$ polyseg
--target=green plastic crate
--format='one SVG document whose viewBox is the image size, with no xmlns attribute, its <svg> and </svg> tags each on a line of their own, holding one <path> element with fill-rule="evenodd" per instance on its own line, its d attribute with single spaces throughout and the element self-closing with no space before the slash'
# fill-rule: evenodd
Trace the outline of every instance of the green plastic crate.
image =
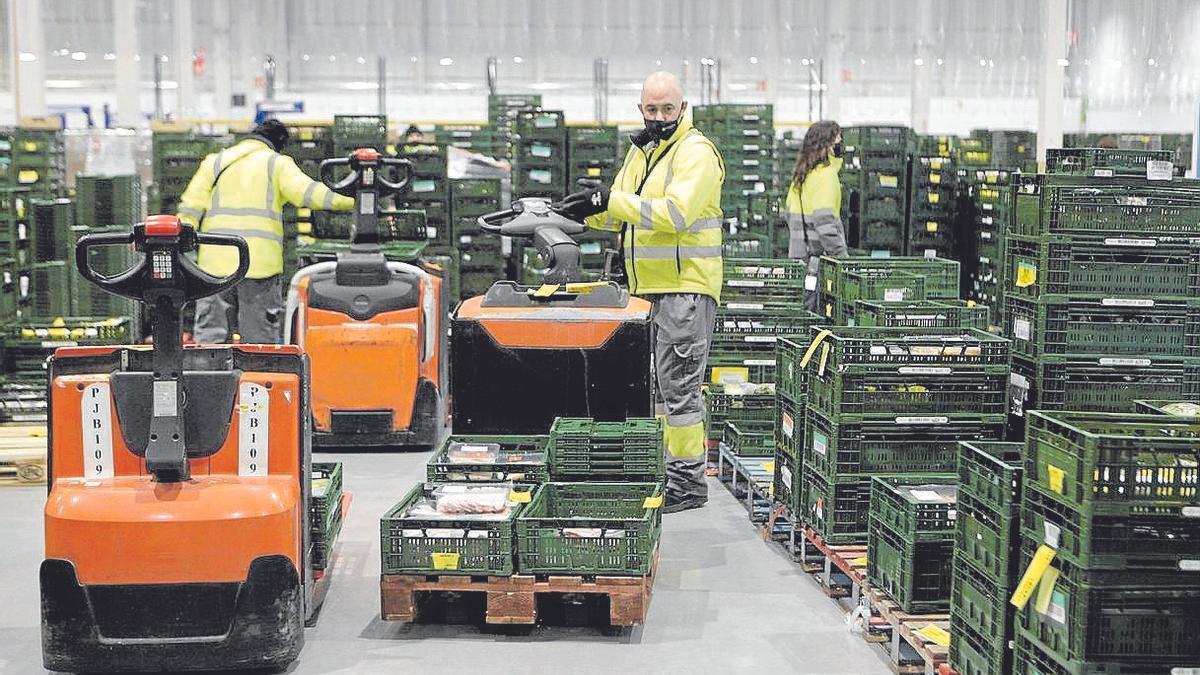
<svg viewBox="0 0 1200 675">
<path fill-rule="evenodd" d="M 1158 161 L 1174 162 L 1174 153 L 1169 150 L 1137 150 L 1106 148 L 1049 148 L 1046 157 L 1046 173 L 1107 177 L 1116 176 L 1147 176 L 1147 162 Z"/>
<path fill-rule="evenodd" d="M 1030 301 L 1009 295 L 1005 312 L 1006 334 L 1012 336 L 1014 352 L 1032 359 L 1044 356 L 1086 353 L 1120 356 L 1133 354 L 1156 357 L 1200 357 L 1200 304 L 1187 299 L 1144 298 L 1140 299 L 1068 296 L 1043 296 L 1039 301 Z"/>
<path fill-rule="evenodd" d="M 768 422 L 757 428 L 746 428 L 746 423 L 740 424 L 733 422 L 727 422 L 724 427 L 722 440 L 734 455 L 741 457 L 768 457 L 774 454 L 773 424 Z"/>
<path fill-rule="evenodd" d="M 997 580 L 969 567 L 955 563 L 952 572 L 950 615 L 950 633 L 949 662 L 959 675 L 994 675 L 1010 672 L 1013 654 L 1008 646 L 1013 633 L 1013 611 L 1008 601 L 1010 594 L 1008 578 Z"/>
<path fill-rule="evenodd" d="M 773 456 L 774 460 L 774 468 L 772 484 L 772 495 L 775 503 L 785 505 L 793 518 L 799 518 L 804 511 L 805 505 L 805 498 L 803 474 L 797 458 L 783 453 L 777 446 Z"/>
<path fill-rule="evenodd" d="M 509 513 L 502 519 L 482 519 L 470 516 L 455 518 L 434 518 L 406 515 L 419 500 L 431 496 L 436 489 L 447 484 L 423 484 L 414 487 L 401 502 L 387 512 L 380 521 L 382 546 L 381 570 L 383 574 L 408 574 L 494 576 L 507 576 L 514 573 L 513 538 L 515 521 L 528 505 L 530 487 L 501 483 L 491 484 L 481 483 L 470 486 L 493 486 L 512 487 Z"/>
<path fill-rule="evenodd" d="M 663 422 L 657 418 L 632 418 L 622 422 L 597 422 L 588 418 L 557 418 L 551 428 L 548 450 L 550 476 L 557 481 L 566 478 L 577 479 L 610 480 L 620 476 L 626 479 L 662 479 L 664 475 Z"/>
<path fill-rule="evenodd" d="M 848 325 L 856 321 L 855 310 L 859 300 L 895 301 L 920 301 L 926 299 L 925 278 L 908 272 L 892 270 L 866 270 L 845 274 L 842 283 L 842 296 L 837 296 L 826 294 L 824 298 L 824 316 L 835 325 Z"/>
<path fill-rule="evenodd" d="M 1200 423 L 1154 415 L 1030 411 L 1027 423 L 1027 451 L 1024 478 L 1027 492 L 1031 486 L 1074 508 L 1100 514 L 1125 515 L 1134 507 L 1198 508 L 1200 500 L 1196 487 L 1200 479 Z"/>
<path fill-rule="evenodd" d="M 329 518 L 326 527 L 320 530 L 314 530 L 310 542 L 310 563 L 315 571 L 326 569 L 332 560 L 332 552 L 343 525 L 345 515 L 342 509 L 342 504 L 339 500 Z"/>
<path fill-rule="evenodd" d="M 1118 356 L 1074 354 L 1063 356 L 1045 356 L 1033 362 L 1016 354 L 1013 359 L 1013 373 L 1010 379 L 1010 396 L 1016 404 L 1023 401 L 1023 409 L 1060 410 L 1083 410 L 1105 412 L 1134 411 L 1134 400 L 1167 397 L 1190 399 L 1200 397 L 1200 359 L 1132 355 Z"/>
<path fill-rule="evenodd" d="M 927 484 L 920 478 L 891 478 L 875 477 L 872 482 L 871 511 L 869 522 L 867 577 L 873 586 L 884 591 L 907 613 L 929 613 L 943 611 L 949 608 L 951 575 L 953 560 L 953 502 L 943 501 L 956 496 L 953 484 Z M 912 489 L 932 493 L 929 504 L 913 497 Z"/>
<path fill-rule="evenodd" d="M 1174 179 L 1167 181 L 1152 181 L 1129 178 L 1099 178 L 1079 176 L 1039 175 L 1018 178 L 1016 192 L 1016 211 L 1012 226 L 1014 235 L 1068 234 L 1106 234 L 1113 237 L 1136 237 L 1152 234 L 1166 235 L 1171 234 L 1193 236 L 1200 233 L 1200 181 L 1189 179 Z"/>
<path fill-rule="evenodd" d="M 957 261 L 938 258 L 910 257 L 890 257 L 856 256 L 839 258 L 824 256 L 820 259 L 819 278 L 819 288 L 824 294 L 846 299 L 842 288 L 846 274 L 874 270 L 907 272 L 923 278 L 925 282 L 926 299 L 944 299 L 955 300 L 959 298 L 960 265 Z"/>
<path fill-rule="evenodd" d="M 340 503 L 343 491 L 343 471 L 341 462 L 313 462 L 311 475 L 312 489 L 310 508 L 310 528 L 314 533 L 327 531 L 332 523 L 332 518 L 340 508 Z"/>
<path fill-rule="evenodd" d="M 582 482 L 578 483 L 546 483 L 538 488 L 531 501 L 516 520 L 517 570 L 526 574 L 620 575 L 646 576 L 650 572 L 661 531 L 661 510 L 664 488 L 662 483 L 614 483 Z"/>
<path fill-rule="evenodd" d="M 740 393 L 734 386 L 724 387 L 720 384 L 714 384 L 705 388 L 704 397 L 710 438 L 719 438 L 726 422 L 746 423 L 748 429 L 774 425 L 774 392 L 768 390 L 762 393 Z M 758 392 L 760 388 L 755 388 L 750 391 Z M 721 389 L 726 389 L 732 393 L 727 393 Z"/>
<path fill-rule="evenodd" d="M 427 481 L 432 482 L 489 482 L 510 481 L 525 484 L 539 484 L 549 479 L 546 461 L 546 449 L 549 437 L 545 435 L 533 436 L 489 435 L 452 435 L 445 438 L 434 452 L 427 465 Z M 462 445 L 476 445 L 488 447 L 497 453 L 497 461 L 453 461 L 450 457 L 451 450 Z"/>
<path fill-rule="evenodd" d="M 1014 640 L 1013 675 L 1191 675 L 1197 661 L 1193 659 L 1179 659 L 1167 664 L 1153 664 L 1139 659 L 1127 662 L 1118 662 L 1110 660 L 1094 661 L 1071 661 L 1067 662 L 1047 652 L 1044 646 L 1022 631 L 1016 630 Z"/>
<path fill-rule="evenodd" d="M 1082 569 L 1056 557 L 1051 566 L 1059 571 L 1045 614 L 1038 612 L 1032 600 L 1016 613 L 1016 628 L 1038 642 L 1048 653 L 1065 662 L 1107 661 L 1139 662 L 1147 666 L 1165 666 L 1183 661 L 1193 664 L 1200 662 L 1200 640 L 1194 639 L 1200 629 L 1200 585 L 1196 584 L 1194 572 L 1128 574 L 1124 571 L 1097 573 Z M 1027 544 L 1022 551 L 1022 563 L 1026 566 L 1034 554 L 1034 546 Z"/>
<path fill-rule="evenodd" d="M 854 310 L 854 326 L 871 327 L 965 328 L 987 330 L 990 325 L 990 312 L 988 306 L 966 301 L 881 302 L 858 300 Z"/>
<path fill-rule="evenodd" d="M 789 457 L 796 459 L 803 457 L 804 445 L 806 437 L 806 412 L 804 404 L 782 397 L 776 397 L 775 406 L 775 431 L 774 436 L 776 448 Z"/>
<path fill-rule="evenodd" d="M 871 518 L 877 521 L 880 526 L 885 527 L 913 542 L 928 541 L 947 541 L 951 538 L 955 525 L 956 511 L 955 507 L 958 490 L 956 485 L 945 481 L 927 482 L 921 479 L 911 480 L 906 478 L 876 477 L 872 484 Z"/>
</svg>

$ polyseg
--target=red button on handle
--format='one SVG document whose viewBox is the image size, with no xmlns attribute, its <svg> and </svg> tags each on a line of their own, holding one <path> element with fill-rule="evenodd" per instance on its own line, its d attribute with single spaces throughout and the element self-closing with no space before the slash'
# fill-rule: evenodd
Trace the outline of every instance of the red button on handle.
<svg viewBox="0 0 1200 675">
<path fill-rule="evenodd" d="M 380 156 L 377 150 L 373 148 L 360 148 L 354 151 L 354 157 L 360 160 L 367 161 L 373 161 L 378 160 Z"/>
<path fill-rule="evenodd" d="M 179 217 L 172 215 L 154 215 L 146 218 L 144 222 L 144 227 L 145 235 L 149 237 L 174 237 L 179 236 L 181 229 L 181 223 Z"/>
</svg>

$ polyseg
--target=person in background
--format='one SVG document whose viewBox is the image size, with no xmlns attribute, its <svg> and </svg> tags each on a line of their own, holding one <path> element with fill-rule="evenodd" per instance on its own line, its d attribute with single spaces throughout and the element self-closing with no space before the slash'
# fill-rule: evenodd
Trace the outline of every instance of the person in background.
<svg viewBox="0 0 1200 675">
<path fill-rule="evenodd" d="M 805 136 L 795 164 L 790 187 L 785 201 L 785 214 L 789 232 L 789 258 L 807 261 L 805 306 L 811 311 L 818 311 L 817 278 L 820 256 L 845 257 L 848 252 L 844 225 L 840 217 L 841 201 L 841 186 L 838 175 L 842 165 L 842 137 L 839 125 L 833 121 L 818 121 L 811 126 Z"/>
<path fill-rule="evenodd" d="M 646 124 L 635 137 L 612 187 L 598 186 L 570 194 L 554 206 L 560 213 L 598 229 L 620 232 L 630 292 L 651 301 L 657 413 L 665 419 L 664 441 L 667 454 L 667 483 L 664 514 L 701 507 L 707 502 L 706 455 L 702 386 L 722 281 L 722 241 L 720 196 L 725 174 L 723 161 L 715 145 L 693 126 L 679 81 L 671 73 L 655 72 L 644 81 L 639 108 Z"/>
<path fill-rule="evenodd" d="M 334 193 L 323 184 L 306 176 L 291 157 L 280 154 L 291 138 L 285 125 L 271 118 L 256 126 L 250 137 L 205 158 L 180 199 L 177 216 L 201 232 L 237 235 L 245 239 L 250 250 L 250 265 L 246 277 L 232 289 L 196 301 L 195 341 L 204 344 L 228 342 L 232 337 L 230 318 L 234 314 L 241 343 L 274 344 L 280 341 L 284 309 L 280 277 L 283 270 L 283 208 L 285 204 L 312 209 L 352 211 L 354 200 Z M 237 270 L 238 252 L 232 247 L 200 245 L 196 264 L 207 273 L 223 278 Z"/>
<path fill-rule="evenodd" d="M 430 140 L 416 125 L 410 124 L 405 131 L 405 143 L 424 143 Z"/>
</svg>

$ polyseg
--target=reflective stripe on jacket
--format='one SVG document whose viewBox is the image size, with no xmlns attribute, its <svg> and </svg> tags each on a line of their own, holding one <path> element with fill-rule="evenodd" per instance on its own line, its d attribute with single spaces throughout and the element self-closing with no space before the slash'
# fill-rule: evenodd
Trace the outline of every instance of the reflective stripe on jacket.
<svg viewBox="0 0 1200 675">
<path fill-rule="evenodd" d="M 694 127 L 689 116 L 685 116 L 673 136 L 650 150 L 632 145 L 613 184 L 607 211 L 586 219 L 590 227 L 614 231 L 624 230 L 625 262 L 631 292 L 638 295 L 687 292 L 704 294 L 718 300 L 722 283 L 722 215 L 720 199 L 726 169 L 715 145 Z"/>
<path fill-rule="evenodd" d="M 246 277 L 259 279 L 281 274 L 283 268 L 283 204 L 314 209 L 347 211 L 353 209 L 354 199 L 333 193 L 329 188 L 305 175 L 290 157 L 277 153 L 263 140 L 253 136 L 205 158 L 180 199 L 177 213 L 182 221 L 209 233 L 231 234 L 243 237 L 249 246 L 251 263 Z M 237 250 L 231 247 L 200 246 L 197 264 L 208 273 L 226 277 L 237 269 Z"/>
</svg>

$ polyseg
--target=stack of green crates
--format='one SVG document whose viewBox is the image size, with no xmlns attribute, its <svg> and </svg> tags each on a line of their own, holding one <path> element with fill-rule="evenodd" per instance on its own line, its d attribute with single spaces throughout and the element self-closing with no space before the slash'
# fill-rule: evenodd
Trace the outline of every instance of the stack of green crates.
<svg viewBox="0 0 1200 675">
<path fill-rule="evenodd" d="M 1147 180 L 1144 167 L 1142 177 L 1055 174 L 1021 177 L 1016 189 L 1015 217 L 1005 240 L 1005 334 L 1013 339 L 1014 355 L 1013 398 L 1027 409 L 1052 410 L 1132 411 L 1134 399 L 1170 398 L 1193 399 L 1200 391 L 1200 181 L 1177 179 Z M 1093 159 L 1072 164 L 1071 170 L 1094 172 L 1100 157 L 1118 160 L 1117 150 L 1096 150 Z"/>
<path fill-rule="evenodd" d="M 449 186 L 446 150 L 444 145 L 422 143 L 401 145 L 398 149 L 398 157 L 409 160 L 413 166 L 413 177 L 406 191 L 396 199 L 400 208 L 425 211 L 426 216 L 427 237 L 431 245 L 440 249 L 452 247 L 452 231 L 449 207 Z"/>
<path fill-rule="evenodd" d="M 957 136 L 949 135 L 917 135 L 917 155 L 923 157 L 936 157 L 953 159 L 959 140 Z"/>
<path fill-rule="evenodd" d="M 434 127 L 434 141 L 439 144 L 458 148 L 490 157 L 502 157 L 506 155 L 507 148 L 499 132 L 489 124 L 463 124 L 451 125 L 439 124 Z"/>
<path fill-rule="evenodd" d="M 988 307 L 970 301 L 945 299 L 910 302 L 894 302 L 858 300 L 855 304 L 855 325 L 865 327 L 898 327 L 903 326 L 937 328 L 973 328 L 987 331 L 990 325 L 990 311 Z"/>
<path fill-rule="evenodd" d="M 956 171 L 951 159 L 940 156 L 921 156 L 912 158 L 908 202 L 908 231 L 905 250 L 906 255 L 951 258 L 956 257 L 956 228 L 958 187 Z"/>
<path fill-rule="evenodd" d="M 1190 401 L 1168 400 L 1135 400 L 1136 412 L 1152 414 L 1162 414 L 1175 416 L 1192 417 L 1200 416 L 1200 401 Z"/>
<path fill-rule="evenodd" d="M 1197 465 L 1200 460 L 1200 425 L 1193 420 L 1156 415 L 1032 412 L 1028 421 L 1021 522 L 1020 568 L 1030 576 L 1021 583 L 1035 592 L 1017 596 L 1015 673 L 1078 673 L 1187 672 L 1200 663 L 1200 586 L 1196 579 L 1200 548 L 1200 519 L 1191 516 L 1200 509 L 1196 486 Z M 1036 551 L 1052 555 L 1048 567 L 1030 566 Z"/>
<path fill-rule="evenodd" d="M 291 135 L 290 142 L 283 152 L 294 159 L 298 167 L 307 175 L 315 180 L 320 180 L 319 171 L 320 164 L 323 160 L 335 157 L 334 151 L 332 127 L 324 124 L 289 124 L 288 128 Z"/>
<path fill-rule="evenodd" d="M 758 384 L 734 382 L 706 384 L 704 392 L 708 438 L 731 442 L 736 438 L 739 448 L 737 454 L 769 456 L 773 454 L 773 440 L 775 429 L 775 397 L 773 384 Z"/>
<path fill-rule="evenodd" d="M 80 175 L 75 178 L 75 224 L 95 228 L 121 227 L 128 229 L 142 220 L 142 199 L 140 178 L 136 175 L 116 175 L 110 176 Z"/>
<path fill-rule="evenodd" d="M 11 381 L 37 382 L 44 391 L 46 380 L 45 364 L 47 359 L 57 347 L 84 345 L 112 345 L 127 344 L 132 336 L 131 323 L 128 317 L 111 318 L 60 317 L 53 319 L 31 321 L 27 320 L 0 328 L 0 372 Z"/>
<path fill-rule="evenodd" d="M 388 141 L 388 124 L 386 115 L 335 115 L 331 132 L 332 153 L 334 157 L 347 157 L 355 150 L 361 148 L 373 148 L 382 153 L 386 148 Z"/>
<path fill-rule="evenodd" d="M 773 106 L 769 104 L 713 104 L 693 107 L 693 122 L 717 147 L 725 166 L 726 174 L 722 189 L 721 204 L 724 215 L 738 224 L 738 239 L 751 238 L 762 242 L 764 258 L 776 255 L 777 223 L 771 218 L 776 209 Z"/>
<path fill-rule="evenodd" d="M 313 569 L 320 570 L 326 569 L 332 558 L 332 550 L 342 526 L 345 515 L 343 511 L 343 471 L 341 462 L 315 462 L 312 464 L 310 514 L 310 558 Z"/>
<path fill-rule="evenodd" d="M 778 393 L 792 398 L 793 440 L 790 450 L 804 483 L 792 490 L 805 496 L 799 517 L 832 543 L 864 540 L 867 534 L 870 482 L 873 475 L 942 473 L 954 470 L 956 443 L 965 440 L 1003 440 L 1005 433 L 1006 389 L 1009 373 L 1009 341 L 973 329 L 827 327 L 813 326 L 807 339 L 780 341 Z"/>
<path fill-rule="evenodd" d="M 574 191 L 580 180 L 597 181 L 606 186 L 611 185 L 620 166 L 624 153 L 628 148 L 628 142 L 623 143 L 617 127 L 613 125 L 568 125 L 566 129 L 567 133 L 567 174 L 568 186 Z"/>
<path fill-rule="evenodd" d="M 965 201 L 966 213 L 962 214 L 965 222 L 964 235 L 970 238 L 963 247 L 968 283 L 965 287 L 967 298 L 993 308 L 993 322 L 999 326 L 1003 312 L 1002 282 L 1004 274 L 1004 249 L 1003 242 L 1013 210 L 1013 196 L 1009 181 L 1015 176 L 1009 170 L 1000 168 L 973 168 L 963 171 L 963 185 L 969 199 Z"/>
<path fill-rule="evenodd" d="M 142 200 L 140 178 L 135 175 L 93 176 L 78 175 L 76 179 L 76 194 L 74 204 L 74 226 L 66 240 L 64 255 L 73 268 L 75 242 L 86 233 L 127 232 L 143 219 Z M 76 316 L 137 316 L 137 302 L 105 292 L 86 280 L 75 270 L 72 274 L 72 314 Z M 110 247 L 90 248 L 88 256 L 92 268 L 107 275 L 117 274 L 131 268 L 137 257 L 131 247 Z"/>
<path fill-rule="evenodd" d="M 177 212 L 178 201 L 205 157 L 231 144 L 234 139 L 230 135 L 207 135 L 190 132 L 154 131 L 152 137 L 152 160 L 153 184 L 149 194 L 148 211 L 155 214 L 172 214 Z"/>
<path fill-rule="evenodd" d="M 562 111 L 526 110 L 517 113 L 514 124 L 513 151 L 513 185 L 512 190 L 514 198 L 540 197 L 557 200 L 570 191 L 567 179 L 567 132 Z"/>
<path fill-rule="evenodd" d="M 29 224 L 31 196 L 28 188 L 0 186 L 0 259 L 12 260 L 14 264 L 23 265 L 28 264 L 28 239 L 30 232 Z"/>
<path fill-rule="evenodd" d="M 65 146 L 61 130 L 23 127 L 0 128 L 0 185 L 8 187 L 24 187 L 29 189 L 32 196 L 49 199 L 62 196 L 65 184 Z"/>
<path fill-rule="evenodd" d="M 1029 172 L 1036 172 L 1036 146 L 1037 140 L 1035 132 L 1022 130 L 999 130 L 977 129 L 971 131 L 971 137 L 982 139 L 986 142 L 990 151 L 990 159 L 992 163 L 1001 166 L 1006 166 Z"/>
<path fill-rule="evenodd" d="M 856 314 L 859 302 L 919 302 L 928 300 L 957 301 L 959 294 L 960 268 L 959 262 L 940 258 L 855 256 L 842 258 L 822 256 L 818 271 L 817 290 L 820 294 L 819 311 L 827 321 L 837 325 L 856 325 Z"/>
<path fill-rule="evenodd" d="M 515 143 L 517 132 L 517 118 L 521 112 L 539 110 L 542 106 L 542 95 L 508 94 L 488 94 L 488 125 L 493 130 L 496 153 L 492 157 L 514 160 Z"/>
<path fill-rule="evenodd" d="M 945 612 L 949 606 L 958 489 L 951 474 L 943 478 L 921 476 L 899 477 L 875 477 L 872 482 L 869 524 L 867 577 L 873 587 L 881 590 L 894 600 L 903 611 L 914 614 Z"/>
<path fill-rule="evenodd" d="M 1023 442 L 962 442 L 958 450 L 958 491 L 950 609 L 950 663 L 959 675 L 991 675 L 1011 672 L 1012 655 L 1009 643 L 1013 634 L 1013 609 L 1008 601 L 1016 582 L 1019 540 Z"/>
<path fill-rule="evenodd" d="M 958 139 L 955 145 L 953 157 L 960 167 L 978 168 L 993 165 L 991 149 L 991 137 L 969 136 Z"/>
<path fill-rule="evenodd" d="M 450 209 L 453 246 L 459 257 L 459 299 L 464 299 L 485 293 L 495 281 L 505 279 L 507 274 L 507 259 L 504 255 L 502 237 L 481 231 L 477 223 L 478 217 L 501 210 L 501 181 L 497 179 L 455 179 L 450 182 Z"/>
<path fill-rule="evenodd" d="M 558 418 L 552 426 L 548 454 L 551 482 L 541 485 L 516 520 L 516 548 L 518 569 L 525 574 L 600 574 L 642 576 L 650 575 L 661 531 L 661 508 L 664 496 L 663 431 L 661 419 L 630 419 L 623 422 L 601 422 L 580 418 Z"/>
<path fill-rule="evenodd" d="M 902 255 L 906 249 L 906 221 L 908 186 L 908 167 L 910 156 L 916 151 L 916 137 L 910 128 L 895 126 L 861 126 L 843 128 L 843 142 L 848 154 L 843 170 L 847 179 L 856 175 L 860 182 L 851 189 L 857 193 L 857 228 L 847 232 L 849 246 L 877 254 Z"/>
</svg>

